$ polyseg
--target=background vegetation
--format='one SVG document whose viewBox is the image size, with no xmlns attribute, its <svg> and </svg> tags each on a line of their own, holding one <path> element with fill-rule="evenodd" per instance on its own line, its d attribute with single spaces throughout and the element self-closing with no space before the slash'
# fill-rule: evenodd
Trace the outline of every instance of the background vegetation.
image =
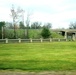
<svg viewBox="0 0 76 75">
<path fill-rule="evenodd" d="M 15 31 L 15 38 L 14 35 L 14 25 L 13 27 L 12 23 L 5 22 L 7 23 L 3 22 L 0 22 L 0 39 L 2 39 L 2 34 L 3 34 L 3 38 L 7 38 L 12 39 L 16 38 L 17 40 L 17 38 L 26 39 L 27 37 L 27 27 L 22 24 L 24 23 L 20 22 L 19 26 L 16 26 Z M 43 33 L 47 36 L 48 33 L 49 34 L 50 32 L 49 38 L 63 38 L 63 36 L 55 32 L 52 32 L 51 29 L 52 25 L 51 27 L 51 23 L 47 23 L 42 26 L 41 27 L 41 23 L 39 22 L 35 22 L 31 24 L 32 25 L 28 27 L 28 38 L 33 38 L 38 39 L 42 38 L 42 33 L 41 35 L 42 31 L 43 31 Z M 43 30 L 43 28 L 47 29 L 47 30 L 44 31 Z M 3 33 L 2 31 L 2 26 L 3 28 Z M 46 34 L 46 32 L 48 30 L 48 31 Z M 2 25 L 2 23 L 3 23 L 3 24 Z M 43 38 L 44 38 L 44 37 L 43 36 Z M 48 38 L 49 37 L 47 37 L 47 38 Z"/>
</svg>

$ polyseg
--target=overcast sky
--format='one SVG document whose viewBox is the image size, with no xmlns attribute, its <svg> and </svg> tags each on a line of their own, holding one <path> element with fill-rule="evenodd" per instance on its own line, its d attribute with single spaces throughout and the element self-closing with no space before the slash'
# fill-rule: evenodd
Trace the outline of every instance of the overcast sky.
<svg viewBox="0 0 76 75">
<path fill-rule="evenodd" d="M 0 21 L 12 21 L 10 14 L 11 13 L 10 10 L 12 6 L 12 3 L 17 9 L 17 7 L 21 7 L 24 11 L 25 9 L 25 13 L 29 12 L 31 13 L 30 20 L 31 22 L 35 21 L 39 21 L 40 22 L 45 23 L 49 22 L 52 23 L 52 27 L 55 28 L 68 28 L 70 23 L 71 22 L 75 22 L 76 20 L 76 0 L 0 0 Z M 25 17 L 26 19 L 26 16 Z"/>
</svg>

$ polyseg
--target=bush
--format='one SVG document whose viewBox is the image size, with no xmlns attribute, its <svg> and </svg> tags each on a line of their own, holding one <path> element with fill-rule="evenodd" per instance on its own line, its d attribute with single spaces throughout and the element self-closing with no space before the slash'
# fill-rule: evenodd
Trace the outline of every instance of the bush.
<svg viewBox="0 0 76 75">
<path fill-rule="evenodd" d="M 49 38 L 51 34 L 49 29 L 45 27 L 44 27 L 41 33 L 41 35 L 44 39 Z"/>
</svg>

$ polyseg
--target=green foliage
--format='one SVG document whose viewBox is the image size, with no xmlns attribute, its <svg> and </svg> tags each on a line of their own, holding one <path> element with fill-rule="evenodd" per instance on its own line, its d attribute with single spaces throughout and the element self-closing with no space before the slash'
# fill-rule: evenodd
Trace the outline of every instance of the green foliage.
<svg viewBox="0 0 76 75">
<path fill-rule="evenodd" d="M 45 38 L 49 38 L 51 34 L 49 29 L 45 27 L 44 27 L 41 33 L 41 35 L 45 40 Z"/>
<path fill-rule="evenodd" d="M 14 27 L 11 22 L 6 22 L 5 24 L 6 28 L 13 29 L 14 29 Z"/>
<path fill-rule="evenodd" d="M 2 26 L 6 25 L 5 24 L 4 20 L 3 22 L 0 22 L 0 31 L 2 27 Z"/>
<path fill-rule="evenodd" d="M 25 37 L 25 30 L 23 29 L 16 29 L 16 38 L 19 38 L 24 39 Z M 14 29 L 6 29 L 5 31 L 6 33 L 4 34 L 8 34 L 6 36 L 6 38 L 13 39 L 14 39 Z"/>
<path fill-rule="evenodd" d="M 39 22 L 35 22 L 31 24 L 31 29 L 40 29 L 42 27 L 40 25 L 42 24 Z"/>
<path fill-rule="evenodd" d="M 0 40 L 2 37 L 2 31 L 0 29 Z"/>
<path fill-rule="evenodd" d="M 37 29 L 36 30 L 34 29 L 29 29 L 29 36 L 28 34 L 29 38 L 35 38 L 36 39 L 41 37 L 40 32 L 41 34 L 41 30 Z M 25 39 L 26 37 L 26 29 L 16 29 L 16 38 L 18 38 Z M 6 39 L 7 38 L 11 39 L 14 38 L 14 30 L 12 29 L 6 29 L 5 32 Z"/>
<path fill-rule="evenodd" d="M 54 42 L 50 43 L 23 43 L 19 44 L 21 43 L 17 44 L 18 43 L 10 44 L 0 44 L 0 70 L 18 70 L 33 71 L 67 71 L 65 72 L 70 71 L 74 71 L 72 70 L 76 71 L 76 42 Z"/>
<path fill-rule="evenodd" d="M 30 29 L 29 32 L 29 37 L 31 38 L 38 39 L 39 38 L 40 40 L 41 37 L 40 32 L 41 34 L 41 29 Z"/>
<path fill-rule="evenodd" d="M 14 30 L 12 29 L 6 29 L 5 32 L 5 37 L 9 39 L 14 39 Z"/>
<path fill-rule="evenodd" d="M 49 29 L 52 28 L 52 24 L 50 23 L 46 23 L 46 25 L 45 23 L 43 27 L 45 27 Z"/>
<path fill-rule="evenodd" d="M 54 38 L 62 38 L 64 37 L 56 32 L 51 32 L 51 37 Z"/>
<path fill-rule="evenodd" d="M 1 22 L 0 23 L 0 40 L 2 37 L 2 27 L 6 26 L 5 25 L 5 22 L 3 21 Z"/>
<path fill-rule="evenodd" d="M 39 38 L 41 38 L 41 35 L 42 29 L 29 29 L 29 38 L 41 39 Z M 16 38 L 20 38 L 25 39 L 26 37 L 26 29 L 16 29 Z M 14 38 L 14 30 L 12 29 L 5 28 L 5 37 L 8 38 L 12 38 L 10 39 Z M 63 38 L 63 36 L 55 32 L 52 32 L 50 29 L 51 32 L 51 36 L 49 37 L 56 38 Z"/>
<path fill-rule="evenodd" d="M 16 32 L 16 38 L 26 39 L 24 38 L 26 38 L 25 33 L 26 32 L 25 29 L 17 29 Z"/>
<path fill-rule="evenodd" d="M 21 29 L 25 29 L 25 27 L 23 23 L 24 22 L 20 22 L 19 27 Z"/>
</svg>

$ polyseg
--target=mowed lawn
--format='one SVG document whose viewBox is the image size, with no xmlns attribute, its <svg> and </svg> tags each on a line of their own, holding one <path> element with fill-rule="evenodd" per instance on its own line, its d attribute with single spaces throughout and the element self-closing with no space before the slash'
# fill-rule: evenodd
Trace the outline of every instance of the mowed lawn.
<svg viewBox="0 0 76 75">
<path fill-rule="evenodd" d="M 0 44 L 0 70 L 18 70 L 33 71 L 76 71 L 76 42 L 51 42 L 49 43 L 21 43 L 5 44 Z"/>
</svg>

